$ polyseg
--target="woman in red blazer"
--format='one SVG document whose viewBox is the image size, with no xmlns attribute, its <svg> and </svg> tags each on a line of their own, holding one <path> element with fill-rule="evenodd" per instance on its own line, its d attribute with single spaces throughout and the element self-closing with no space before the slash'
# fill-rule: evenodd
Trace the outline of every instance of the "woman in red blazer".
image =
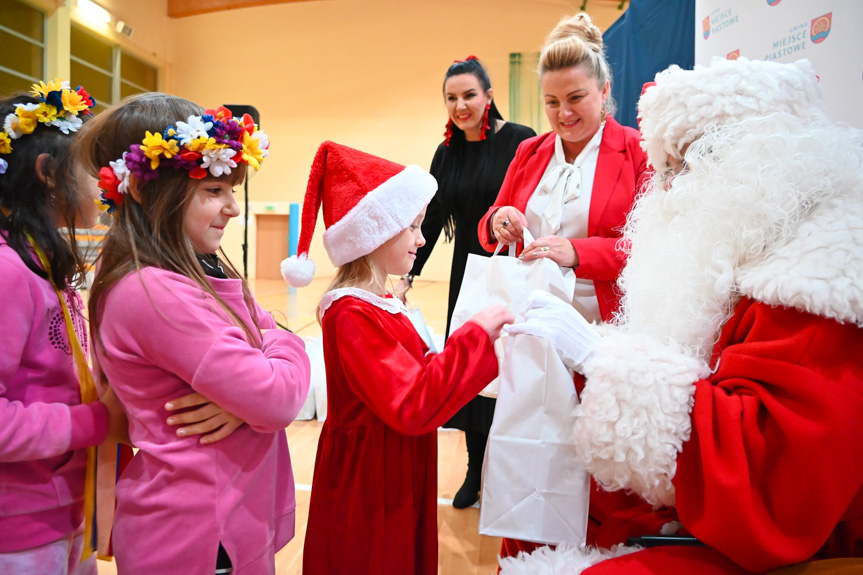
<svg viewBox="0 0 863 575">
<path fill-rule="evenodd" d="M 601 33 L 585 13 L 563 19 L 551 33 L 541 54 L 539 69 L 546 113 L 553 131 L 521 142 L 495 202 L 477 226 L 480 242 L 487 251 L 494 251 L 499 242 L 508 244 L 522 241 L 525 227 L 535 239 L 523 248 L 520 255 L 527 260 L 548 257 L 560 265 L 575 268 L 578 281 L 572 305 L 590 321 L 611 321 L 621 298 L 615 283 L 626 259 L 619 243 L 624 222 L 646 177 L 646 156 L 641 148 L 639 131 L 619 125 L 610 115 L 610 71 L 603 54 Z M 607 547 L 624 541 L 629 534 L 658 533 L 666 522 L 675 518 L 672 514 L 652 511 L 651 506 L 636 496 L 602 491 L 592 484 L 587 544 Z M 504 538 L 500 556 L 506 557 L 537 548 L 534 544 Z M 576 385 L 580 392 L 584 380 L 576 373 Z"/>
</svg>

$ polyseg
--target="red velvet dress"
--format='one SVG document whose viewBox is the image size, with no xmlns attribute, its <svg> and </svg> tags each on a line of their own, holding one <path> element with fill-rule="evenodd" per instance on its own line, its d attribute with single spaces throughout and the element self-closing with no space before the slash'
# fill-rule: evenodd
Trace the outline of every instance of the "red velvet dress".
<svg viewBox="0 0 863 575">
<path fill-rule="evenodd" d="M 322 429 L 316 459 L 304 553 L 304 575 L 331 574 L 437 574 L 437 428 L 497 376 L 498 364 L 487 333 L 472 321 L 455 331 L 440 354 L 431 354 L 393 298 L 382 298 L 361 290 L 343 289 L 327 294 L 332 301 L 322 320 L 324 355 L 327 375 L 328 415 Z"/>
</svg>

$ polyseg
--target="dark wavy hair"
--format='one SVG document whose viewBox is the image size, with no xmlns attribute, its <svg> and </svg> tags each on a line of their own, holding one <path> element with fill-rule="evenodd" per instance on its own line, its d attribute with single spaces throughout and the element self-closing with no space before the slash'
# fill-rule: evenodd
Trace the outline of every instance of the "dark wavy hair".
<svg viewBox="0 0 863 575">
<path fill-rule="evenodd" d="M 464 132 L 456 126 L 452 125 L 452 135 L 448 147 L 442 147 L 443 154 L 440 173 L 438 177 L 438 195 L 444 220 L 444 231 L 447 241 L 452 241 L 454 233 L 453 207 L 460 188 L 473 188 L 475 183 L 488 180 L 492 174 L 497 120 L 504 120 L 492 99 L 489 111 L 489 127 L 486 133 L 486 140 L 479 142 L 470 142 L 481 147 L 481 158 L 478 165 L 465 166 L 464 153 L 468 144 Z M 444 95 L 447 80 L 455 75 L 470 74 L 476 77 L 484 93 L 491 89 L 490 79 L 482 63 L 475 58 L 453 63 L 447 70 L 443 82 Z M 482 201 L 478 194 L 470 194 L 466 199 L 469 204 Z"/>
<path fill-rule="evenodd" d="M 39 122 L 31 134 L 24 135 L 12 141 L 12 152 L 1 157 L 9 163 L 6 172 L 0 176 L 0 232 L 6 236 L 8 244 L 21 258 L 27 267 L 40 277 L 51 280 L 60 290 L 83 281 L 85 265 L 76 248 L 74 225 L 80 202 L 70 149 L 76 133 L 64 134 L 58 128 Z M 37 104 L 43 100 L 24 92 L 0 99 L 0 121 L 15 111 L 17 104 Z M 31 254 L 28 233 L 36 245 L 45 253 L 50 267 L 50 275 L 35 262 Z M 41 178 L 37 176 L 37 160 L 44 153 L 51 157 L 41 165 Z M 44 182 L 49 179 L 54 182 L 51 188 Z M 58 226 L 65 227 L 66 233 L 59 232 Z M 81 115 L 84 122 L 88 116 Z"/>
</svg>

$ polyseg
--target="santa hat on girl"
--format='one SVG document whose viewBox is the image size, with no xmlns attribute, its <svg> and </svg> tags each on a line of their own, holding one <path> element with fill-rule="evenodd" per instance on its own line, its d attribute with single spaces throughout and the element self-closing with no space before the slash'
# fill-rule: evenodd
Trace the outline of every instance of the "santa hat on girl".
<svg viewBox="0 0 863 575">
<path fill-rule="evenodd" d="M 323 203 L 323 216 L 326 229 L 323 239 L 325 248 L 333 265 L 338 267 L 371 253 L 384 243 L 409 227 L 437 191 L 437 183 L 434 177 L 417 165 L 405 166 L 326 140 L 319 148 L 312 165 L 304 202 L 297 256 L 285 259 L 281 264 L 281 272 L 286 282 L 295 287 L 303 287 L 309 284 L 314 276 L 315 266 L 308 254 L 319 210 Z"/>
</svg>

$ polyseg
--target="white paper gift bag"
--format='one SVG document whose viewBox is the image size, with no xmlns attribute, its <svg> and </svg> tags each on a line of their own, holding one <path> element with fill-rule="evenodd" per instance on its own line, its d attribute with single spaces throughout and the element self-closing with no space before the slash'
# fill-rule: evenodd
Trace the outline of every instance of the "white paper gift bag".
<svg viewBox="0 0 863 575">
<path fill-rule="evenodd" d="M 565 542 L 583 546 L 586 536 L 590 486 L 589 475 L 580 463 L 572 437 L 578 401 L 571 374 L 547 340 L 527 335 L 509 336 L 506 345 L 496 408 L 488 440 L 484 464 L 479 530 L 481 534 L 555 545 Z"/>
<path fill-rule="evenodd" d="M 504 244 L 499 244 L 496 253 L 491 257 L 469 254 L 462 283 L 450 323 L 450 332 L 454 331 L 465 323 L 477 312 L 490 305 L 497 304 L 506 306 L 515 313 L 521 310 L 533 289 L 541 289 L 549 292 L 567 302 L 572 302 L 577 277 L 571 268 L 562 268 L 550 259 L 542 258 L 527 263 L 514 257 L 499 255 Z M 491 398 L 496 396 L 499 383 L 495 378 L 480 394 Z M 533 241 L 531 234 L 525 229 L 524 242 L 526 246 Z M 502 360 L 503 342 L 495 347 L 499 360 Z M 515 256 L 515 245 L 510 245 L 509 251 L 510 256 Z"/>
</svg>

